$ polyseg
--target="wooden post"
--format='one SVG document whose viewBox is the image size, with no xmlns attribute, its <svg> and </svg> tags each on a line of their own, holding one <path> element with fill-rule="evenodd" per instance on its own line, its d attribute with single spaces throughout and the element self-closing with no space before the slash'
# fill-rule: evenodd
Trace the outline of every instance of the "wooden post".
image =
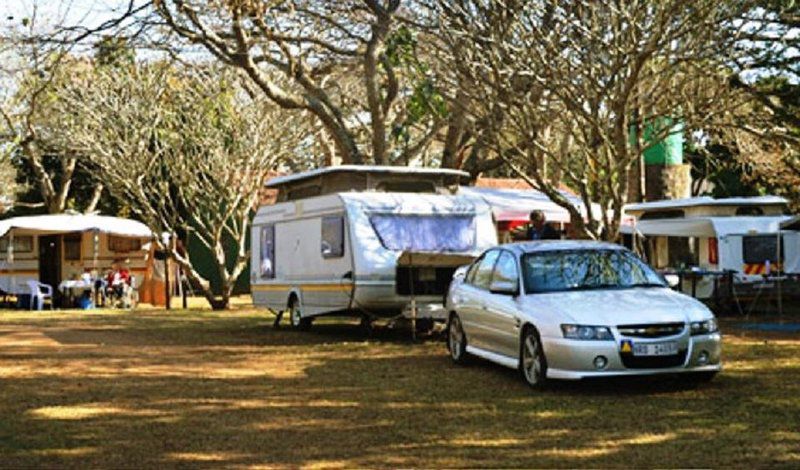
<svg viewBox="0 0 800 470">
<path fill-rule="evenodd" d="M 15 295 L 18 306 L 20 302 L 20 295 L 19 288 L 16 284 L 16 274 L 14 254 L 14 229 L 10 228 L 8 236 L 9 238 L 7 250 L 7 261 L 11 275 L 10 277 L 11 281 L 9 288 L 11 292 Z"/>
<path fill-rule="evenodd" d="M 170 267 L 168 250 L 165 249 L 164 264 L 165 262 L 165 286 L 166 306 L 166 310 L 171 310 L 171 297 L 170 274 Z M 167 241 L 171 244 L 171 240 Z"/>
<path fill-rule="evenodd" d="M 413 263 L 413 256 L 409 251 L 409 277 L 411 296 L 412 322 L 412 340 L 416 342 L 416 328 L 417 312 L 416 299 L 414 290 Z"/>
<path fill-rule="evenodd" d="M 185 311 L 188 307 L 188 303 L 187 294 L 185 286 L 184 287 L 182 283 L 185 278 L 183 275 L 183 271 L 184 272 L 182 267 L 179 267 L 179 280 L 181 288 L 182 302 L 182 307 Z"/>
<path fill-rule="evenodd" d="M 783 312 L 782 293 L 782 283 L 781 279 L 783 275 L 784 271 L 783 261 L 781 255 L 781 246 L 782 240 L 780 223 L 778 227 L 777 238 L 777 250 L 776 263 L 779 268 L 777 277 L 776 282 L 777 280 L 778 311 L 778 315 L 782 317 Z"/>
</svg>

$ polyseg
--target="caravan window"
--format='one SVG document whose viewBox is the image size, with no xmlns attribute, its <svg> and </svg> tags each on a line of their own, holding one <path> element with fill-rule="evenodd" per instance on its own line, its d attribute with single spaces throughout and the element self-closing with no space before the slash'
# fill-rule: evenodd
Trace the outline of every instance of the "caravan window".
<svg viewBox="0 0 800 470">
<path fill-rule="evenodd" d="M 370 220 L 383 246 L 388 249 L 398 251 L 411 250 L 437 252 L 463 252 L 472 250 L 475 246 L 476 240 L 476 232 L 474 216 L 470 215 L 419 215 L 377 214 L 371 216 Z"/>
<path fill-rule="evenodd" d="M 762 264 L 769 260 L 771 264 L 776 262 L 776 255 L 778 255 L 778 241 L 776 235 L 758 235 L 754 236 L 747 236 L 743 237 L 743 253 L 744 263 L 749 264 Z M 780 261 L 783 261 L 783 240 L 781 246 Z"/>
<path fill-rule="evenodd" d="M 322 258 L 338 258 L 344 255 L 344 216 L 329 216 L 322 218 L 321 249 Z"/>
<path fill-rule="evenodd" d="M 81 234 L 73 234 L 65 235 L 63 239 L 64 259 L 70 261 L 77 261 L 81 259 Z"/>
<path fill-rule="evenodd" d="M 108 237 L 108 245 L 110 250 L 117 253 L 125 253 L 139 251 L 142 249 L 142 239 L 110 235 Z"/>
<path fill-rule="evenodd" d="M 275 278 L 275 229 L 274 225 L 266 225 L 261 228 L 260 235 L 260 267 L 259 274 L 262 279 L 271 279 Z"/>
<path fill-rule="evenodd" d="M 33 251 L 33 236 L 14 236 L 13 249 L 15 253 L 29 253 Z M 7 235 L 0 239 L 0 252 L 5 253 L 8 249 L 9 241 L 10 237 Z"/>
</svg>

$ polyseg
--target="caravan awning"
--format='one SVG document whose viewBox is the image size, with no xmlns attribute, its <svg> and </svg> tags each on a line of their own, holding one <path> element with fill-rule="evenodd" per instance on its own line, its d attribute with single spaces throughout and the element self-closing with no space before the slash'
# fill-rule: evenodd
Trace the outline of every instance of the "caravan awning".
<svg viewBox="0 0 800 470">
<path fill-rule="evenodd" d="M 716 237 L 720 238 L 730 235 L 763 234 L 777 233 L 782 223 L 793 218 L 789 216 L 730 216 L 728 217 L 697 217 L 642 220 L 637 221 L 634 226 L 625 226 L 621 228 L 624 233 L 631 233 L 635 229 L 637 233 L 648 236 L 697 237 Z"/>
<path fill-rule="evenodd" d="M 547 221 L 551 222 L 570 223 L 570 214 L 566 209 L 550 200 L 544 193 L 534 190 L 474 187 L 460 187 L 458 192 L 482 198 L 491 207 L 495 220 L 499 222 L 514 221 L 528 221 L 530 214 L 533 210 L 539 210 L 544 213 Z M 586 216 L 586 211 L 581 199 L 573 195 L 562 193 L 566 198 Z M 593 208 L 595 215 L 599 214 L 599 207 Z"/>
<path fill-rule="evenodd" d="M 93 231 L 119 236 L 151 239 L 154 235 L 147 226 L 140 222 L 128 219 L 107 216 L 75 214 L 58 214 L 56 215 L 47 215 L 20 217 L 0 221 L 0 237 L 5 235 L 11 229 L 19 230 L 41 234 L 56 234 Z"/>
<path fill-rule="evenodd" d="M 781 229 L 783 230 L 800 231 L 800 216 L 795 216 L 781 223 Z"/>
</svg>

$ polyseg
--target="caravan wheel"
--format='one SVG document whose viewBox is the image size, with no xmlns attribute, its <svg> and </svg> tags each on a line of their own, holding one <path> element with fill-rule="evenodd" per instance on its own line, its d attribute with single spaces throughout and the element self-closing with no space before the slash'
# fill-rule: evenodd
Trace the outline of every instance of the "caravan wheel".
<svg viewBox="0 0 800 470">
<path fill-rule="evenodd" d="M 295 329 L 303 331 L 308 330 L 311 326 L 313 319 L 307 317 L 303 317 L 299 301 L 294 297 L 289 301 L 288 311 L 290 318 L 291 326 Z"/>
</svg>

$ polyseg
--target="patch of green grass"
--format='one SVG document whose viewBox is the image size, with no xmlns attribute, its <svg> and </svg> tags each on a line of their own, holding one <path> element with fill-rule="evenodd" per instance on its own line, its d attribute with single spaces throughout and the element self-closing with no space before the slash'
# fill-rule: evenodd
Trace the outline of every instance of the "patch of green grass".
<svg viewBox="0 0 800 470">
<path fill-rule="evenodd" d="M 798 467 L 800 455 L 800 337 L 739 333 L 729 324 L 725 336 L 725 371 L 710 384 L 693 389 L 671 379 L 604 381 L 560 384 L 543 392 L 530 391 L 513 371 L 480 361 L 466 368 L 452 365 L 440 340 L 412 344 L 402 332 L 382 330 L 367 340 L 351 323 L 322 322 L 307 333 L 271 329 L 272 316 L 244 307 L 231 312 L 191 311 L 0 312 L 0 467 L 276 466 L 280 467 Z"/>
</svg>

